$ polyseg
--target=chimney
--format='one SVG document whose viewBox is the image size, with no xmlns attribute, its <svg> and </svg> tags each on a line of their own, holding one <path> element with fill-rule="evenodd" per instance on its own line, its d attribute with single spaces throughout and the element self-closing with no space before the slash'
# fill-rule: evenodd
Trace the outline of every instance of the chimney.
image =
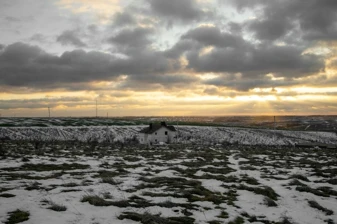
<svg viewBox="0 0 337 224">
<path fill-rule="evenodd" d="M 151 122 L 149 125 L 149 129 L 151 130 L 153 126 Z"/>
<path fill-rule="evenodd" d="M 166 122 L 161 122 L 161 126 L 166 126 Z"/>
</svg>

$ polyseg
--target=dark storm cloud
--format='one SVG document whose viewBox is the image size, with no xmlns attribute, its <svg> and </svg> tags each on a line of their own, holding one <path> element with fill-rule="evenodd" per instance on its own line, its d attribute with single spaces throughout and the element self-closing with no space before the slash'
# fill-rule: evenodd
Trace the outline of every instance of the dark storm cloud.
<svg viewBox="0 0 337 224">
<path fill-rule="evenodd" d="M 272 19 L 255 20 L 251 22 L 248 26 L 251 31 L 255 32 L 255 35 L 257 39 L 262 40 L 275 40 L 286 35 L 293 26 L 292 22 L 290 20 L 286 20 L 277 18 L 270 18 Z"/>
<path fill-rule="evenodd" d="M 187 67 L 197 72 L 238 73 L 242 73 L 251 77 L 263 76 L 268 73 L 274 73 L 278 76 L 287 77 L 299 77 L 306 76 L 324 69 L 324 61 L 322 56 L 303 54 L 304 49 L 300 47 L 288 46 L 279 46 L 271 44 L 259 45 L 255 45 L 243 39 L 239 36 L 224 32 L 221 32 L 218 28 L 205 26 L 188 31 L 182 36 L 180 41 L 165 53 L 178 56 L 184 53 L 189 63 Z M 214 48 L 209 52 L 202 55 L 200 49 L 205 46 L 213 46 Z"/>
<path fill-rule="evenodd" d="M 81 50 L 77 50 L 63 53 L 61 56 L 55 56 L 47 53 L 40 49 L 39 47 L 27 45 L 22 43 L 16 43 L 6 47 L 4 51 L 0 55 L 0 83 L 4 85 L 19 86 L 26 86 L 39 88 L 43 88 L 47 85 L 51 85 L 56 83 L 79 82 L 84 82 L 98 80 L 110 79 L 118 76 L 118 71 L 122 71 L 125 65 L 125 61 L 115 58 L 110 55 L 98 52 L 86 52 Z M 62 89 L 62 85 L 58 87 Z"/>
<path fill-rule="evenodd" d="M 218 0 L 219 5 L 220 4 L 224 4 L 225 5 L 229 4 L 233 5 L 239 10 L 251 9 L 255 7 L 263 4 L 267 2 L 269 0 Z"/>
<path fill-rule="evenodd" d="M 183 0 L 185 1 L 179 0 L 147 0 L 147 2 L 149 2 L 151 8 L 154 14 L 159 16 L 161 17 L 165 17 L 172 20 L 176 20 L 176 19 L 184 22 L 188 22 L 200 20 L 205 14 L 201 9 L 200 5 L 194 0 Z"/>
<path fill-rule="evenodd" d="M 216 86 L 225 87 L 239 91 L 247 91 L 251 89 L 258 88 L 270 88 L 277 87 L 290 86 L 298 84 L 300 84 L 299 82 L 292 79 L 278 80 L 273 80 L 269 77 L 265 76 L 266 77 L 256 78 L 238 78 L 233 75 L 229 74 L 225 74 L 227 75 L 222 75 L 216 78 L 204 81 L 204 84 L 212 85 Z"/>
<path fill-rule="evenodd" d="M 72 45 L 76 47 L 86 47 L 87 45 L 78 37 L 78 33 L 74 30 L 67 30 L 62 33 L 62 34 L 57 37 L 57 42 L 59 42 L 64 45 Z"/>
<path fill-rule="evenodd" d="M 275 40 L 284 36 L 289 32 L 299 29 L 304 40 L 337 40 L 337 1 L 333 0 L 306 0 L 308 1 L 296 0 L 268 1 L 264 0 L 222 0 L 222 2 L 234 4 L 238 10 L 252 9 L 257 6 L 261 7 L 262 13 L 257 15 L 257 19 L 250 21 L 246 24 L 255 35 L 257 39 L 268 40 Z M 297 28 L 296 24 L 300 25 Z"/>
<path fill-rule="evenodd" d="M 196 51 L 200 50 L 202 47 L 201 45 L 191 40 L 185 39 L 186 40 L 181 40 L 176 43 L 173 47 L 165 51 L 164 53 L 167 57 L 172 58 L 178 58 L 184 53 L 187 51 L 195 50 Z"/>
<path fill-rule="evenodd" d="M 122 30 L 115 35 L 109 38 L 108 42 L 115 45 L 120 50 L 124 51 L 133 50 L 138 50 L 136 51 L 142 50 L 142 49 L 147 47 L 152 41 L 150 39 L 150 35 L 153 34 L 154 30 L 149 28 L 145 28 L 138 27 L 134 28 L 126 28 Z"/>
<path fill-rule="evenodd" d="M 72 106 L 87 105 L 88 103 L 83 101 L 91 101 L 93 100 L 88 98 L 82 97 L 59 97 L 55 98 L 47 98 L 33 99 L 25 100 L 27 99 L 19 100 L 20 99 L 14 100 L 0 100 L 0 109 L 12 109 L 27 108 L 31 109 L 42 108 L 50 107 L 51 108 L 55 107 L 61 104 L 64 105 L 68 106 Z"/>
<path fill-rule="evenodd" d="M 140 55 L 135 55 L 126 59 L 119 58 L 112 55 L 94 51 L 86 52 L 82 50 L 76 50 L 64 53 L 60 56 L 50 55 L 38 47 L 20 43 L 16 43 L 6 47 L 0 54 L 0 85 L 18 87 L 24 86 L 38 89 L 49 88 L 63 88 L 67 89 L 76 88 L 91 88 L 83 83 L 94 81 L 110 81 L 115 80 L 121 75 L 130 75 L 130 80 L 134 79 L 139 80 L 141 75 L 144 79 L 151 80 L 156 80 L 159 82 L 172 82 L 172 77 L 157 79 L 154 75 L 161 74 L 165 74 L 177 70 L 180 66 L 179 62 L 167 58 L 160 52 L 145 51 Z M 76 85 L 69 85 L 72 83 Z"/>
<path fill-rule="evenodd" d="M 198 72 L 226 72 L 233 73 L 240 72 L 256 76 L 263 75 L 269 73 L 275 73 L 285 77 L 297 77 L 306 76 L 310 74 L 324 69 L 324 63 L 323 59 L 315 55 L 302 55 L 302 50 L 294 47 L 282 46 L 272 46 L 268 47 L 256 48 L 253 47 L 241 49 L 230 48 L 220 49 L 213 49 L 209 54 L 201 55 L 197 52 L 193 52 L 187 53 L 187 58 L 189 62 L 188 67 L 193 69 Z"/>
<path fill-rule="evenodd" d="M 243 40 L 241 36 L 234 35 L 229 33 L 221 32 L 218 27 L 208 26 L 203 26 L 191 30 L 189 31 L 180 38 L 185 39 L 191 39 L 197 41 L 202 44 L 206 46 L 227 47 L 237 48 L 238 47 L 242 47 L 245 45 L 245 41 Z"/>
<path fill-rule="evenodd" d="M 302 11 L 300 17 L 300 25 L 305 34 L 305 38 L 312 40 L 337 40 L 337 1 L 331 0 L 312 0 L 307 3 L 310 7 L 307 9 Z"/>
<path fill-rule="evenodd" d="M 151 91 L 159 89 L 185 88 L 194 83 L 198 82 L 199 79 L 190 75 L 178 74 L 155 74 L 150 76 L 145 74 L 138 74 L 140 75 L 129 76 L 128 79 L 121 83 L 118 87 L 118 89 L 125 90 L 125 89 L 140 90 Z"/>
<path fill-rule="evenodd" d="M 133 15 L 129 12 L 127 11 L 123 11 L 125 12 L 118 12 L 114 15 L 113 20 L 113 25 L 118 27 L 120 26 L 135 25 L 137 22 Z"/>
<path fill-rule="evenodd" d="M 243 40 L 241 36 L 236 35 L 225 32 L 221 32 L 217 27 L 202 26 L 188 31 L 182 35 L 180 39 L 172 48 L 165 51 L 165 55 L 169 57 L 175 58 L 179 57 L 187 51 L 189 55 L 198 54 L 203 47 L 212 46 L 219 48 L 219 49 L 228 47 L 231 48 L 242 48 L 246 47 L 247 43 Z"/>
</svg>

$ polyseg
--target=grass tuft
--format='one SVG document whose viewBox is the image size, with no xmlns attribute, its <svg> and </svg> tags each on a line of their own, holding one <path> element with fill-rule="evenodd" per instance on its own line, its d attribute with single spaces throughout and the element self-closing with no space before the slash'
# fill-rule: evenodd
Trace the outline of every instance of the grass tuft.
<svg viewBox="0 0 337 224">
<path fill-rule="evenodd" d="M 9 193 L 2 193 L 4 194 L 0 194 L 0 197 L 7 198 L 11 198 L 17 196 Z"/>
<path fill-rule="evenodd" d="M 22 211 L 18 209 L 12 212 L 9 212 L 9 216 L 10 215 L 8 219 L 5 223 L 6 224 L 14 224 L 26 221 L 29 219 L 30 213 L 26 211 Z"/>
<path fill-rule="evenodd" d="M 111 206 L 113 202 L 107 201 L 97 195 L 86 195 L 82 197 L 81 202 L 89 202 L 89 204 L 96 206 Z"/>
<path fill-rule="evenodd" d="M 310 206 L 311 207 L 317 209 L 326 213 L 326 215 L 333 215 L 334 213 L 333 211 L 322 206 L 317 202 L 313 200 L 312 200 L 308 201 L 308 202 Z"/>
<path fill-rule="evenodd" d="M 265 206 L 266 205 L 269 207 L 276 207 L 277 205 L 277 203 L 273 200 L 267 196 L 265 196 L 264 199 Z"/>
<path fill-rule="evenodd" d="M 244 218 L 243 218 L 240 216 L 236 217 L 233 221 L 231 221 L 227 224 L 244 224 L 245 223 Z"/>
</svg>

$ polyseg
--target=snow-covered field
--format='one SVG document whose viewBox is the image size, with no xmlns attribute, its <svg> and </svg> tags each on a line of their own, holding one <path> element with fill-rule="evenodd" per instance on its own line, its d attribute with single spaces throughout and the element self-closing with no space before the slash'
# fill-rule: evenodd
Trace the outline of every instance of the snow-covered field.
<svg viewBox="0 0 337 224">
<path fill-rule="evenodd" d="M 37 145 L 30 141 L 3 141 L 0 146 L 0 223 L 6 223 L 16 214 L 18 218 L 26 219 L 25 223 L 37 224 L 42 223 L 81 223 L 85 224 L 124 223 L 168 223 L 172 224 L 207 223 L 215 224 L 220 223 L 337 223 L 337 152 L 332 149 L 301 149 L 288 146 L 253 146 L 231 145 L 225 146 L 177 145 L 163 146 L 151 149 L 137 145 L 114 144 L 91 142 L 47 142 Z M 194 128 L 186 128 L 183 132 L 194 131 Z M 136 128 L 126 130 L 138 130 Z"/>
<path fill-rule="evenodd" d="M 306 143 L 337 144 L 337 137 L 336 133 L 330 132 L 296 131 L 275 130 L 265 129 L 242 128 L 230 127 L 213 127 L 191 126 L 176 126 L 178 133 L 178 143 L 194 143 L 203 144 L 222 143 L 252 145 L 293 145 L 297 143 Z M 85 142 L 95 141 L 102 142 L 118 142 L 129 141 L 136 138 L 138 133 L 144 126 L 98 126 L 76 127 L 69 127 L 56 126 L 52 127 L 0 127 L 0 139 L 8 138 L 12 140 L 30 140 L 53 141 L 73 141 L 73 140 Z"/>
</svg>

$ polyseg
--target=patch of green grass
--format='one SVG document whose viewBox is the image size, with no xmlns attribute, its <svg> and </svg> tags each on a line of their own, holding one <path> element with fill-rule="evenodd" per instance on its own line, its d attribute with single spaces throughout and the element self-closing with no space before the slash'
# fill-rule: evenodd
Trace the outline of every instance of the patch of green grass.
<svg viewBox="0 0 337 224">
<path fill-rule="evenodd" d="M 308 202 L 310 206 L 311 207 L 317 209 L 326 213 L 326 215 L 333 215 L 334 213 L 333 211 L 322 206 L 315 201 L 313 200 L 309 200 Z"/>
<path fill-rule="evenodd" d="M 55 202 L 51 201 L 49 201 L 50 207 L 49 205 L 48 209 L 59 212 L 64 211 L 68 210 L 67 209 L 67 207 L 63 205 L 57 204 Z"/>
<path fill-rule="evenodd" d="M 220 215 L 217 216 L 218 218 L 227 219 L 229 216 L 227 212 L 225 211 L 221 211 Z"/>
<path fill-rule="evenodd" d="M 227 224 L 244 224 L 245 222 L 244 223 L 244 218 L 243 218 L 240 216 L 236 217 L 233 221 L 231 221 Z"/>
<path fill-rule="evenodd" d="M 111 201 L 107 201 L 97 195 L 86 195 L 82 197 L 81 202 L 87 202 L 92 205 L 97 206 L 111 206 L 112 204 L 112 202 Z"/>
<path fill-rule="evenodd" d="M 0 187 L 0 193 L 11 190 L 14 188 L 6 188 Z"/>
<path fill-rule="evenodd" d="M 44 180 L 57 178 L 63 175 L 65 173 L 63 172 L 56 172 L 50 175 L 44 176 L 41 175 L 37 176 L 30 175 L 29 173 L 6 173 L 2 174 L 5 179 L 9 181 L 16 180 L 24 179 L 31 180 Z"/>
<path fill-rule="evenodd" d="M 314 194 L 318 196 L 326 197 L 330 197 L 332 195 L 337 195 L 337 192 L 333 190 L 332 190 L 328 187 L 320 187 L 316 189 L 312 188 L 308 186 L 297 186 L 295 189 L 298 191 L 302 192 L 306 192 Z"/>
<path fill-rule="evenodd" d="M 31 191 L 32 190 L 39 190 L 43 188 L 39 186 L 43 185 L 42 184 L 36 181 L 31 183 L 25 187 L 25 190 Z"/>
<path fill-rule="evenodd" d="M 329 179 L 327 182 L 333 185 L 337 185 L 337 178 L 332 178 L 334 179 Z"/>
<path fill-rule="evenodd" d="M 113 198 L 111 194 L 112 193 L 105 191 L 107 192 L 103 192 L 102 195 L 104 198 L 105 199 L 112 199 Z"/>
<path fill-rule="evenodd" d="M 278 224 L 293 224 L 288 217 L 283 217 L 281 222 L 277 223 Z"/>
<path fill-rule="evenodd" d="M 9 212 L 9 216 L 8 220 L 4 223 L 7 224 L 14 224 L 26 221 L 29 219 L 30 213 L 26 211 L 22 211 L 18 209 L 12 212 Z"/>
<path fill-rule="evenodd" d="M 310 182 L 310 180 L 306 177 L 300 174 L 295 174 L 289 177 L 293 179 L 298 179 L 306 182 Z"/>
<path fill-rule="evenodd" d="M 25 164 L 24 164 L 20 167 L 16 167 L 2 168 L 2 170 L 9 171 L 31 171 L 42 172 L 46 171 L 65 170 L 85 169 L 91 168 L 90 167 L 90 165 L 84 164 L 73 163 L 71 164 L 67 163 L 59 164 L 45 164 L 43 163 L 39 164 L 35 164 L 27 163 Z"/>
<path fill-rule="evenodd" d="M 78 192 L 83 190 L 77 189 L 64 189 L 59 192 L 61 192 L 65 193 L 70 192 Z"/>
<path fill-rule="evenodd" d="M 2 193 L 4 194 L 0 194 L 0 197 L 9 198 L 11 198 L 17 196 L 12 194 L 6 193 Z"/>
<path fill-rule="evenodd" d="M 62 185 L 59 186 L 66 187 L 75 187 L 79 186 L 77 183 L 73 182 L 68 182 L 70 183 L 66 183 Z"/>
<path fill-rule="evenodd" d="M 246 190 L 254 192 L 256 194 L 258 194 L 266 196 L 273 200 L 277 200 L 279 196 L 271 187 L 267 186 L 261 187 L 263 188 L 257 187 L 249 187 L 245 185 L 242 184 L 238 186 L 239 191 L 240 190 Z"/>
<path fill-rule="evenodd" d="M 197 185 L 193 188 L 184 190 L 183 194 L 190 202 L 201 201 L 208 201 L 212 202 L 217 205 L 218 205 L 225 202 L 226 198 L 219 193 L 216 193 L 211 191 L 200 185 Z"/>
<path fill-rule="evenodd" d="M 265 196 L 264 199 L 264 204 L 268 206 L 269 207 L 276 207 L 277 205 L 277 203 L 273 200 L 271 199 L 267 196 Z"/>
<path fill-rule="evenodd" d="M 244 175 L 241 179 L 241 181 L 243 181 L 247 183 L 247 184 L 254 185 L 259 185 L 260 183 L 253 177 L 249 177 L 248 175 Z"/>
<path fill-rule="evenodd" d="M 196 177 L 199 179 L 213 179 L 221 181 L 227 183 L 235 183 L 239 182 L 239 180 L 236 176 L 230 175 L 231 176 L 217 175 L 208 174 L 204 174 L 201 176 Z"/>
<path fill-rule="evenodd" d="M 135 221 L 140 222 L 143 224 L 193 224 L 195 220 L 194 218 L 188 217 L 169 217 L 165 218 L 160 216 L 160 214 L 156 215 L 151 214 L 147 212 L 141 214 L 133 212 L 124 212 L 116 218 L 120 220 L 129 219 Z"/>
<path fill-rule="evenodd" d="M 107 183 L 113 185 L 118 185 L 122 182 L 116 181 L 113 177 L 105 176 L 107 177 L 102 177 L 101 180 L 102 183 Z"/>
<path fill-rule="evenodd" d="M 110 178 L 115 177 L 120 175 L 120 173 L 119 172 L 111 171 L 103 170 L 98 171 L 98 174 L 94 175 L 93 178 Z"/>
<path fill-rule="evenodd" d="M 209 223 L 207 224 L 221 224 L 224 222 L 217 220 L 212 220 L 207 222 Z"/>
<path fill-rule="evenodd" d="M 183 198 L 184 196 L 183 194 L 179 194 L 175 192 L 171 193 L 157 193 L 145 191 L 141 193 L 143 194 L 142 195 L 146 196 L 155 197 L 170 197 L 179 198 Z"/>
<path fill-rule="evenodd" d="M 287 184 L 290 186 L 305 186 L 303 187 L 307 186 L 307 185 L 301 182 L 297 179 L 293 179 Z"/>
</svg>

